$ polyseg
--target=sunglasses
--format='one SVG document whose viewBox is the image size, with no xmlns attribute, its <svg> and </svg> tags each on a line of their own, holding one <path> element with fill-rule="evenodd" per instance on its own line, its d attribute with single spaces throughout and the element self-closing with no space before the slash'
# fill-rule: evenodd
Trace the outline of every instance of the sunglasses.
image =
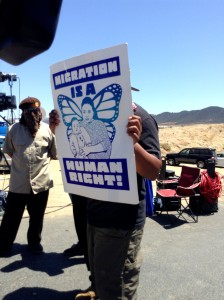
<svg viewBox="0 0 224 300">
<path fill-rule="evenodd" d="M 41 110 L 38 108 L 28 108 L 23 110 L 25 111 L 23 112 L 37 112 Z"/>
</svg>

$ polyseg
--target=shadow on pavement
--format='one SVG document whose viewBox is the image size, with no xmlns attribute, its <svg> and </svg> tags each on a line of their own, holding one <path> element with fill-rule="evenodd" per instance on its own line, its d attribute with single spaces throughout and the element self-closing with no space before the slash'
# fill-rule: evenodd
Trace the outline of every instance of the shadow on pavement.
<svg viewBox="0 0 224 300">
<path fill-rule="evenodd" d="M 63 292 L 50 289 L 46 288 L 32 287 L 33 288 L 23 287 L 5 296 L 2 300 L 69 300 L 73 300 L 76 294 L 80 292 L 80 290 L 76 290 Z"/>
<path fill-rule="evenodd" d="M 162 226 L 166 229 L 172 229 L 180 226 L 184 224 L 189 223 L 184 219 L 179 219 L 175 216 L 177 215 L 172 214 L 168 214 L 164 212 L 165 213 L 159 214 L 155 214 L 152 216 L 150 216 L 150 220 L 151 219 L 156 222 Z"/>
<path fill-rule="evenodd" d="M 9 273 L 20 269 L 27 268 L 34 271 L 43 272 L 51 276 L 55 276 L 64 273 L 64 269 L 72 266 L 81 264 L 85 263 L 84 258 L 81 257 L 77 258 L 69 258 L 62 255 L 64 254 L 51 252 L 49 253 L 44 253 L 37 255 L 30 253 L 27 248 L 27 245 L 14 244 L 12 256 L 20 253 L 21 257 L 21 260 L 17 260 L 2 268 L 1 272 Z M 49 298 L 44 298 L 47 299 Z"/>
</svg>

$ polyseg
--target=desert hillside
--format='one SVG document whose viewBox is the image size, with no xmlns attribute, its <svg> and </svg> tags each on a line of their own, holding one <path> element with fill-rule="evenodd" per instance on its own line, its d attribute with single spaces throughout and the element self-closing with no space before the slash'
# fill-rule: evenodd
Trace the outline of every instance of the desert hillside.
<svg viewBox="0 0 224 300">
<path fill-rule="evenodd" d="M 223 124 L 224 122 L 224 108 L 216 106 L 209 106 L 211 107 L 207 107 L 200 110 L 189 110 L 191 111 L 184 110 L 180 112 L 173 113 L 169 112 L 164 112 L 160 114 L 154 116 L 158 123 L 159 124 L 167 125 L 168 124 L 174 124 L 179 125 L 186 124 L 184 125 L 201 124 Z"/>
<path fill-rule="evenodd" d="M 224 124 L 197 124 L 195 125 L 163 126 L 159 127 L 159 135 L 162 155 L 164 155 L 168 152 L 177 152 L 183 148 L 188 147 L 210 147 L 215 148 L 217 152 L 224 151 Z"/>
</svg>

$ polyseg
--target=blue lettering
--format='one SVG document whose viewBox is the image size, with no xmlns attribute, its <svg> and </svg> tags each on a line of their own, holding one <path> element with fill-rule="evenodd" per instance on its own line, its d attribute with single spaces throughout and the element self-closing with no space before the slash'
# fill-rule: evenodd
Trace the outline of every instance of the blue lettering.
<svg viewBox="0 0 224 300">
<path fill-rule="evenodd" d="M 103 160 L 83 159 L 63 158 L 65 172 L 67 183 L 71 184 L 80 185 L 88 187 L 101 188 L 119 190 L 129 190 L 129 185 L 128 174 L 127 163 L 126 159 L 115 159 Z"/>
<path fill-rule="evenodd" d="M 120 69 L 120 62 L 119 57 L 114 57 L 106 59 L 99 61 L 93 62 L 88 64 L 74 67 L 67 70 L 61 71 L 52 75 L 55 89 L 59 89 L 68 86 L 86 82 L 91 81 L 118 76 L 121 74 Z M 93 90 L 88 90 L 88 94 L 93 94 Z"/>
</svg>

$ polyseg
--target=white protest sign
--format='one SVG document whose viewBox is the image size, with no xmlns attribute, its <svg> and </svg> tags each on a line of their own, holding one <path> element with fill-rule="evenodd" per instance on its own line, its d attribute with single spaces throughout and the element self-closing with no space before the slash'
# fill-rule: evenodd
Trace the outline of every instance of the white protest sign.
<svg viewBox="0 0 224 300">
<path fill-rule="evenodd" d="M 61 123 L 56 129 L 56 134 L 58 153 L 61 168 L 64 190 L 69 193 L 80 195 L 99 200 L 133 204 L 138 203 L 138 196 L 135 160 L 133 141 L 127 134 L 128 117 L 133 115 L 130 79 L 130 71 L 128 61 L 127 44 L 113 47 L 93 52 L 66 60 L 55 64 L 51 66 L 51 83 L 55 109 L 60 113 Z"/>
</svg>

